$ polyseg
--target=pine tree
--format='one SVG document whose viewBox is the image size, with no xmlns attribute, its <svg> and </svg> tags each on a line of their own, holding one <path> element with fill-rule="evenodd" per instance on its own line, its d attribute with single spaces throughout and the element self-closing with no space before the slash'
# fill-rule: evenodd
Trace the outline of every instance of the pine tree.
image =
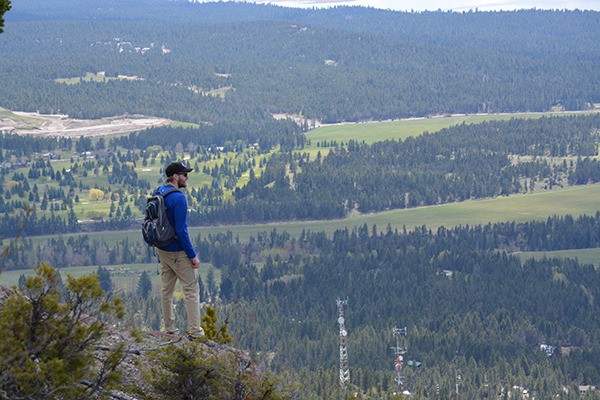
<svg viewBox="0 0 600 400">
<path fill-rule="evenodd" d="M 206 296 L 205 291 L 204 284 L 201 278 L 202 277 L 198 277 L 199 294 L 200 300 L 201 303 L 206 301 Z"/>
<path fill-rule="evenodd" d="M 105 291 L 104 292 L 108 293 L 112 291 L 113 287 L 113 283 L 111 277 L 110 278 L 110 273 L 106 268 L 99 266 L 96 273 L 98 276 L 99 281 L 101 289 Z"/>
<path fill-rule="evenodd" d="M 20 274 L 18 281 L 18 286 L 19 288 L 23 288 L 25 286 L 26 280 L 26 276 L 24 274 Z"/>
<path fill-rule="evenodd" d="M 228 325 L 227 321 L 218 328 L 217 327 L 218 318 L 217 317 L 215 308 L 206 305 L 205 310 L 205 314 L 202 318 L 201 325 L 204 331 L 206 339 L 212 340 L 218 343 L 231 343 L 233 339 L 226 330 Z"/>
<path fill-rule="evenodd" d="M 152 291 L 152 283 L 148 273 L 145 271 L 143 271 L 138 282 L 137 288 L 137 292 L 143 299 L 147 299 L 148 298 L 148 294 Z"/>
<path fill-rule="evenodd" d="M 88 275 L 77 278 L 69 277 L 64 296 L 59 293 L 59 279 L 53 268 L 43 265 L 36 269 L 36 276 L 27 278 L 21 293 L 15 292 L 6 299 L 0 310 L 0 331 L 4 333 L 0 344 L 0 392 L 2 398 L 49 399 L 53 398 L 70 399 L 95 398 L 97 394 L 119 382 L 120 375 L 116 370 L 124 359 L 124 344 L 119 345 L 104 354 L 95 354 L 94 349 L 100 340 L 107 335 L 106 324 L 100 319 L 122 318 L 124 311 L 119 299 L 108 301 L 100 287 L 97 275 Z M 98 319 L 91 321 L 89 315 L 93 315 Z"/>
</svg>

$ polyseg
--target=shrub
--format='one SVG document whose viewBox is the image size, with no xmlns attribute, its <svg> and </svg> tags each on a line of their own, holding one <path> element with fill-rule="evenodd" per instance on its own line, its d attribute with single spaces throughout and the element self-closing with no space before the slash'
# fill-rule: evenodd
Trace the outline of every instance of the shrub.
<svg viewBox="0 0 600 400">
<path fill-rule="evenodd" d="M 174 400 L 182 400 L 203 399 L 210 400 L 239 399 L 285 400 L 290 398 L 280 390 L 276 382 L 271 375 L 266 374 L 262 377 L 257 376 L 250 361 L 218 346 L 211 348 L 200 342 L 189 342 L 182 345 L 171 345 L 152 352 L 150 358 L 152 367 L 147 375 L 151 385 L 155 391 L 165 399 Z"/>
<path fill-rule="evenodd" d="M 75 399 L 92 398 L 118 382 L 120 377 L 117 368 L 124 359 L 124 345 L 119 345 L 101 355 L 96 354 L 96 345 L 107 333 L 106 324 L 101 320 L 115 317 L 120 318 L 124 315 L 120 299 L 107 300 L 96 275 L 83 276 L 78 278 L 68 277 L 66 286 L 62 287 L 60 277 L 53 268 L 43 265 L 36 269 L 36 275 L 26 279 L 20 293 L 16 291 L 6 298 L 0 310 L 0 331 L 3 337 L 0 343 L 0 398 L 7 399 L 25 398 L 30 399 Z"/>
</svg>

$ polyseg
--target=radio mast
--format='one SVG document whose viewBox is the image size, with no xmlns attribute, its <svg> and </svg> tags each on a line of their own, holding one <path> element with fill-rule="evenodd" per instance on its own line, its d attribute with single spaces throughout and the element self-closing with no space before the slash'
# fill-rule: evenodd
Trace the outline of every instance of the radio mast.
<svg viewBox="0 0 600 400">
<path fill-rule="evenodd" d="M 404 378 L 402 375 L 402 371 L 405 363 L 404 356 L 407 351 L 406 344 L 406 339 L 403 340 L 402 347 L 401 344 L 400 337 L 402 336 L 406 337 L 407 333 L 407 327 L 399 328 L 393 327 L 393 335 L 396 340 L 396 346 L 391 348 L 394 352 L 395 357 L 394 364 L 395 369 L 396 373 L 395 381 L 397 384 L 397 388 L 400 393 L 403 391 L 404 382 Z"/>
<path fill-rule="evenodd" d="M 345 328 L 344 309 L 344 305 L 347 305 L 348 300 L 343 300 L 343 301 L 338 298 L 336 301 L 338 309 L 339 336 L 340 358 L 339 366 L 340 368 L 340 384 L 343 390 L 349 381 L 349 376 L 348 357 L 346 344 L 347 332 Z"/>
</svg>

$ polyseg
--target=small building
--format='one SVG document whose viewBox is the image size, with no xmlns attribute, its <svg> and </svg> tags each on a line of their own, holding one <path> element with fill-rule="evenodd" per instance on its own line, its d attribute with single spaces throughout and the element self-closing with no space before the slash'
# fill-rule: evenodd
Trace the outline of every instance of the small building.
<svg viewBox="0 0 600 400">
<path fill-rule="evenodd" d="M 98 150 L 96 153 L 97 156 L 101 158 L 108 158 L 113 156 L 113 155 L 112 151 L 108 150 L 101 149 L 103 150 Z"/>
<path fill-rule="evenodd" d="M 596 389 L 595 386 L 589 385 L 579 385 L 579 391 L 581 396 L 585 396 L 588 392 L 597 390 Z"/>
<path fill-rule="evenodd" d="M 558 347 L 550 345 L 544 344 L 540 344 L 540 349 L 541 351 L 546 353 L 549 357 L 553 355 Z"/>
</svg>

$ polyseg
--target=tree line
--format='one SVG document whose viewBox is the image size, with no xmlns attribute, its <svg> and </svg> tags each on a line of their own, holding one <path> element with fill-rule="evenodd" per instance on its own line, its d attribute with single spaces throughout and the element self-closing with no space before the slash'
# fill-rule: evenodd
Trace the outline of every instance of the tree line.
<svg viewBox="0 0 600 400">
<path fill-rule="evenodd" d="M 140 132 L 133 133 L 121 138 L 111 139 L 110 145 L 114 147 L 118 146 L 129 150 L 144 149 L 154 146 L 160 146 L 165 149 L 173 149 L 178 142 L 189 148 L 191 144 L 196 148 L 208 149 L 229 144 L 247 146 L 257 145 L 261 152 L 267 152 L 279 145 L 283 151 L 289 151 L 305 145 L 306 139 L 300 127 L 290 119 L 280 120 L 281 121 L 261 119 L 248 123 L 241 124 L 234 122 L 227 122 L 211 125 L 203 125 L 196 128 L 170 127 L 160 127 L 148 129 Z M 175 144 L 173 138 L 176 138 Z"/>
<path fill-rule="evenodd" d="M 310 160 L 307 154 L 294 153 L 278 154 L 270 158 L 263 173 L 241 188 L 236 189 L 232 200 L 224 203 L 222 207 L 195 214 L 192 218 L 193 224 L 242 222 L 257 223 L 276 220 L 341 218 L 353 210 L 370 212 L 437 204 L 530 192 L 540 188 L 599 182 L 598 163 L 595 159 L 598 143 L 597 130 L 600 125 L 600 115 L 590 115 L 561 118 L 543 118 L 536 120 L 495 121 L 469 125 L 465 124 L 445 129 L 435 134 L 425 134 L 402 141 L 387 141 L 369 144 L 350 141 Z"/>
</svg>

